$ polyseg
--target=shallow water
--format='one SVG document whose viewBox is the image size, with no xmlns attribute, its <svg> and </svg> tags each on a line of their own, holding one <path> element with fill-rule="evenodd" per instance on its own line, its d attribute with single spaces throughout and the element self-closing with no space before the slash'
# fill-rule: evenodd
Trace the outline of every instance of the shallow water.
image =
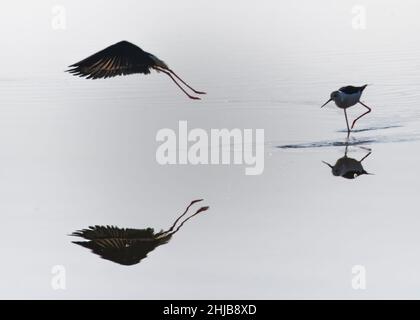
<svg viewBox="0 0 420 320">
<path fill-rule="evenodd" d="M 178 298 L 419 298 L 420 272 L 420 219 L 418 215 L 420 111 L 419 106 L 420 51 L 415 30 L 419 30 L 417 1 L 358 2 L 368 7 L 367 30 L 352 30 L 352 1 L 299 1 L 293 3 L 249 1 L 240 6 L 180 0 L 176 5 L 153 1 L 142 7 L 144 19 L 138 19 L 139 6 L 133 1 L 126 1 L 126 6 L 105 5 L 100 16 L 95 15 L 100 2 L 63 1 L 68 13 L 68 28 L 62 32 L 48 29 L 50 7 L 29 4 L 20 21 L 30 21 L 16 29 L 15 39 L 6 38 L 3 44 L 13 49 L 4 57 L 21 63 L 7 66 L 0 78 L 0 171 L 2 263 L 0 298 L 127 298 L 131 299 Z M 156 133 L 160 128 L 177 128 L 179 120 L 187 120 L 190 128 L 263 128 L 265 132 L 265 170 L 261 176 L 245 176 L 243 166 L 161 166 L 155 161 Z M 120 227 L 168 229 L 191 200 L 202 198 L 211 209 L 190 220 L 170 242 L 155 249 L 141 263 L 126 267 L 104 259 L 73 243 L 72 232 L 93 225 L 115 225 Z M 194 86 L 208 92 L 201 102 L 187 100 L 164 75 L 135 76 L 94 81 L 75 78 L 63 72 L 66 66 L 122 38 L 130 40 L 161 57 Z M 343 112 L 332 105 L 319 109 L 333 91 L 344 85 L 370 83 L 362 98 L 374 111 L 360 120 L 347 142 Z M 364 169 L 371 174 L 349 179 L 334 176 L 323 161 L 333 164 L 344 155 L 348 144 L 348 157 L 360 160 L 371 150 L 371 155 L 362 161 Z M 354 290 L 351 286 L 353 265 L 364 265 L 367 272 L 367 290 Z M 66 290 L 53 290 L 51 268 L 61 264 L 66 270 Z M 349 109 L 351 119 L 363 112 L 362 106 Z M 12 29 L 15 22 L 6 16 L 2 23 Z M 9 4 L 9 15 L 20 11 Z M 113 18 L 124 22 L 109 26 Z"/>
</svg>

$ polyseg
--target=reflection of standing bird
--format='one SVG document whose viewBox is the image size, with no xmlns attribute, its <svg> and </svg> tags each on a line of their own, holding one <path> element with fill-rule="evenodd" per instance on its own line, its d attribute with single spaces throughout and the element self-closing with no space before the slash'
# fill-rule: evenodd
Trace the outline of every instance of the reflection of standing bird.
<svg viewBox="0 0 420 320">
<path fill-rule="evenodd" d="M 152 54 L 144 51 L 136 45 L 126 41 L 121 41 L 102 50 L 81 61 L 71 65 L 67 71 L 77 76 L 85 77 L 88 79 L 94 79 L 105 78 L 138 73 L 149 74 L 151 69 L 167 74 L 184 93 L 191 99 L 201 99 L 187 93 L 183 87 L 176 81 L 175 77 L 196 94 L 205 94 L 205 92 L 197 91 L 191 87 L 170 69 L 167 64 Z"/>
<path fill-rule="evenodd" d="M 87 229 L 80 230 L 72 233 L 71 235 L 81 237 L 89 241 L 74 241 L 75 244 L 91 249 L 93 253 L 99 255 L 104 259 L 109 260 L 124 265 L 133 265 L 138 263 L 147 256 L 147 254 L 159 246 L 168 243 L 174 234 L 178 232 L 185 222 L 202 212 L 208 210 L 209 207 L 201 207 L 193 214 L 178 224 L 181 218 L 185 216 L 192 205 L 203 200 L 196 200 L 191 202 L 182 215 L 176 219 L 172 226 L 168 230 L 155 233 L 154 229 L 150 228 L 142 229 L 120 228 L 113 226 L 92 226 Z"/>
<path fill-rule="evenodd" d="M 333 100 L 338 107 L 344 110 L 348 133 L 350 133 L 350 131 L 354 126 L 357 120 L 358 120 L 367 114 L 371 112 L 371 108 L 366 105 L 359 100 L 363 92 L 367 85 L 359 87 L 349 86 L 343 87 L 338 90 L 331 93 L 330 98 L 325 104 L 321 106 L 321 108 Z M 346 109 L 359 103 L 369 110 L 354 120 L 350 129 L 348 122 L 348 119 Z"/>
<path fill-rule="evenodd" d="M 324 161 L 322 161 L 332 169 L 332 174 L 335 176 L 340 176 L 344 178 L 350 179 L 354 179 L 359 176 L 370 173 L 366 172 L 362 165 L 362 161 L 366 159 L 371 153 L 370 150 L 367 155 L 363 157 L 360 161 L 352 158 L 347 157 L 347 152 L 348 146 L 346 146 L 345 155 L 341 158 L 337 160 L 334 166 Z"/>
</svg>

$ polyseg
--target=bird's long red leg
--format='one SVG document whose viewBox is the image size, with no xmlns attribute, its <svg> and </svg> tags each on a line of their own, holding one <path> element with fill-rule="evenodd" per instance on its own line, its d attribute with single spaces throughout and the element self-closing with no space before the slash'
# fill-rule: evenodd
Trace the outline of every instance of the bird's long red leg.
<svg viewBox="0 0 420 320">
<path fill-rule="evenodd" d="M 346 122 L 348 132 L 348 136 L 350 134 L 350 130 L 348 122 L 348 118 L 347 113 L 345 108 L 344 111 Z"/>
<path fill-rule="evenodd" d="M 364 106 L 364 107 L 368 109 L 369 110 L 354 120 L 352 124 L 351 128 L 352 130 L 354 126 L 357 120 L 358 120 L 367 114 L 371 112 L 371 108 L 366 105 L 363 103 L 359 101 L 360 104 Z"/>
<path fill-rule="evenodd" d="M 186 86 L 195 93 L 198 94 L 206 94 L 206 92 L 198 91 L 193 88 L 189 85 L 182 79 L 172 70 L 168 68 L 169 69 L 164 69 L 160 67 L 158 67 L 158 69 L 167 71 L 171 73 L 172 74 Z"/>
<path fill-rule="evenodd" d="M 164 73 L 168 75 L 177 86 L 191 99 L 197 100 L 201 100 L 200 99 L 199 97 L 192 96 L 185 91 L 180 84 L 176 81 L 172 75 L 172 74 L 167 71 L 160 68 L 153 67 L 156 69 L 156 70 Z"/>
</svg>

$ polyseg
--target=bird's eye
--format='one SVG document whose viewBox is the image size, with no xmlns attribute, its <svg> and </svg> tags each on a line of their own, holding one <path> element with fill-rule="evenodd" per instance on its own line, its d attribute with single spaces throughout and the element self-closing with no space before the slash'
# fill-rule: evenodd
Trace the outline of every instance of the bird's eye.
<svg viewBox="0 0 420 320">
<path fill-rule="evenodd" d="M 356 173 L 354 173 L 354 178 L 357 178 L 358 176 L 358 174 Z"/>
</svg>

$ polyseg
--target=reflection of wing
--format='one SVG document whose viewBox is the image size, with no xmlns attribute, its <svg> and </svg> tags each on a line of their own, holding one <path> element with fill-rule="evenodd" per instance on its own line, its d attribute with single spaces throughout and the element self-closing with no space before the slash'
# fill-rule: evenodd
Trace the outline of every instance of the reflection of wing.
<svg viewBox="0 0 420 320">
<path fill-rule="evenodd" d="M 87 229 L 80 230 L 72 233 L 71 236 L 77 236 L 82 237 L 86 239 L 92 240 L 105 239 L 115 238 L 130 239 L 143 239 L 148 238 L 153 239 L 155 234 L 154 233 L 154 229 L 150 228 L 144 229 L 140 229 L 120 228 L 113 226 L 101 226 L 97 225 L 95 226 L 91 226 Z"/>
<path fill-rule="evenodd" d="M 196 212 L 181 222 L 177 225 L 181 218 L 184 217 L 190 207 L 194 204 L 203 200 L 196 200 L 191 202 L 182 215 L 176 219 L 171 228 L 166 231 L 162 231 L 155 233 L 153 228 L 141 229 L 129 229 L 119 228 L 115 226 L 91 226 L 87 229 L 83 229 L 72 233 L 71 235 L 81 237 L 88 241 L 75 241 L 74 243 L 92 250 L 92 252 L 100 256 L 105 259 L 124 265 L 132 265 L 138 263 L 147 256 L 147 254 L 159 246 L 168 243 L 174 234 L 178 232 L 183 225 L 189 220 L 200 213 L 209 210 L 208 206 L 199 208 Z"/>
<path fill-rule="evenodd" d="M 159 246 L 166 243 L 170 240 L 171 235 L 159 238 L 155 238 L 154 230 L 150 228 L 146 229 L 122 229 L 112 226 L 96 226 L 75 232 L 71 235 L 82 237 L 90 241 L 76 241 L 72 243 L 91 249 L 93 253 L 100 255 L 104 259 L 109 260 L 124 265 L 132 265 L 138 263 L 147 256 L 147 254 Z"/>
<path fill-rule="evenodd" d="M 87 58 L 72 65 L 68 71 L 74 75 L 93 79 L 113 77 L 120 75 L 125 75 L 139 73 L 150 74 L 150 67 L 155 64 L 153 58 L 146 52 L 137 46 L 127 41 L 121 41 L 102 50 L 92 55 Z"/>
</svg>

